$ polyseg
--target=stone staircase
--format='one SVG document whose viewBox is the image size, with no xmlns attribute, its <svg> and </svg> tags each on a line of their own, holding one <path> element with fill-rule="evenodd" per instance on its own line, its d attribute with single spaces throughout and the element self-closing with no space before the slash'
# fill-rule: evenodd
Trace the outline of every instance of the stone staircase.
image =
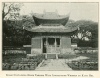
<svg viewBox="0 0 100 78">
<path fill-rule="evenodd" d="M 46 53 L 45 56 L 46 59 L 58 59 L 58 54 L 60 53 Z"/>
</svg>

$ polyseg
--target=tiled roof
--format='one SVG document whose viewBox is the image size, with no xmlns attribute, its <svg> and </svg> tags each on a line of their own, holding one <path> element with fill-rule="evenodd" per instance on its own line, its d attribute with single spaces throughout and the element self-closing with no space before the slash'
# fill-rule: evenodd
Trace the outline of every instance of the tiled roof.
<svg viewBox="0 0 100 78">
<path fill-rule="evenodd" d="M 76 28 L 78 27 L 72 27 L 74 28 L 68 27 L 67 28 L 63 26 L 35 26 L 37 27 L 29 28 L 24 28 L 27 30 L 33 32 L 72 32 L 78 29 Z"/>
<path fill-rule="evenodd" d="M 69 18 L 69 15 L 59 15 L 56 13 L 48 12 L 44 14 L 33 14 L 33 18 L 35 22 L 36 25 L 47 24 L 51 23 L 50 24 L 52 23 L 53 24 L 57 23 L 55 24 L 58 24 L 65 25 L 67 22 Z"/>
</svg>

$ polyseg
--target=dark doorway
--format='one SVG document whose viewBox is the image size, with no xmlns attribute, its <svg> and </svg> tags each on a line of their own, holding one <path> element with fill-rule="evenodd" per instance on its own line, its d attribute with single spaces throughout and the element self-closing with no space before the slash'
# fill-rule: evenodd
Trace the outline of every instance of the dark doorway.
<svg viewBox="0 0 100 78">
<path fill-rule="evenodd" d="M 46 38 L 43 38 L 43 53 L 46 53 Z"/>
<path fill-rule="evenodd" d="M 49 45 L 54 45 L 55 41 L 55 38 L 48 38 L 48 41 Z"/>
<path fill-rule="evenodd" d="M 60 46 L 60 38 L 46 38 L 48 39 L 44 38 L 42 39 L 43 41 L 43 53 L 49 53 L 56 52 L 56 48 L 57 50 Z"/>
<path fill-rule="evenodd" d="M 58 48 L 60 45 L 60 38 L 56 38 L 57 46 Z"/>
</svg>

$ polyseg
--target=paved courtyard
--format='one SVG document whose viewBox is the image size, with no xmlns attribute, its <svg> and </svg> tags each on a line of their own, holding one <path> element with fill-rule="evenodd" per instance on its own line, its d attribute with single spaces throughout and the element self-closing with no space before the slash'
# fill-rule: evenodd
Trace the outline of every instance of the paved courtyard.
<svg viewBox="0 0 100 78">
<path fill-rule="evenodd" d="M 46 70 L 44 71 L 51 71 L 49 70 L 54 71 L 64 71 L 62 70 L 67 71 L 73 70 L 66 64 L 66 60 L 64 59 L 46 59 L 48 60 L 44 60 L 41 65 L 40 65 L 35 69 L 38 70 L 44 70 L 42 71 Z"/>
<path fill-rule="evenodd" d="M 51 70 L 52 71 L 71 71 L 72 69 L 65 63 L 69 63 L 67 62 L 76 60 L 78 61 L 79 60 L 88 59 L 88 57 L 83 56 L 79 56 L 79 57 L 71 59 L 48 59 L 43 61 L 35 70 L 49 71 Z"/>
</svg>

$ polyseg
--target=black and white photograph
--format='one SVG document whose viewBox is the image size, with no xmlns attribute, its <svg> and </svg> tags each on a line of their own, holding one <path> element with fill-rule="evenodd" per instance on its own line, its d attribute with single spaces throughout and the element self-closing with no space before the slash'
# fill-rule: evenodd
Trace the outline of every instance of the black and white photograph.
<svg viewBox="0 0 100 78">
<path fill-rule="evenodd" d="M 99 67 L 98 59 L 99 55 L 98 44 L 98 38 L 99 8 L 99 3 L 97 2 L 2 2 L 2 53 L 2 71 L 53 71 L 98 71 Z"/>
</svg>

